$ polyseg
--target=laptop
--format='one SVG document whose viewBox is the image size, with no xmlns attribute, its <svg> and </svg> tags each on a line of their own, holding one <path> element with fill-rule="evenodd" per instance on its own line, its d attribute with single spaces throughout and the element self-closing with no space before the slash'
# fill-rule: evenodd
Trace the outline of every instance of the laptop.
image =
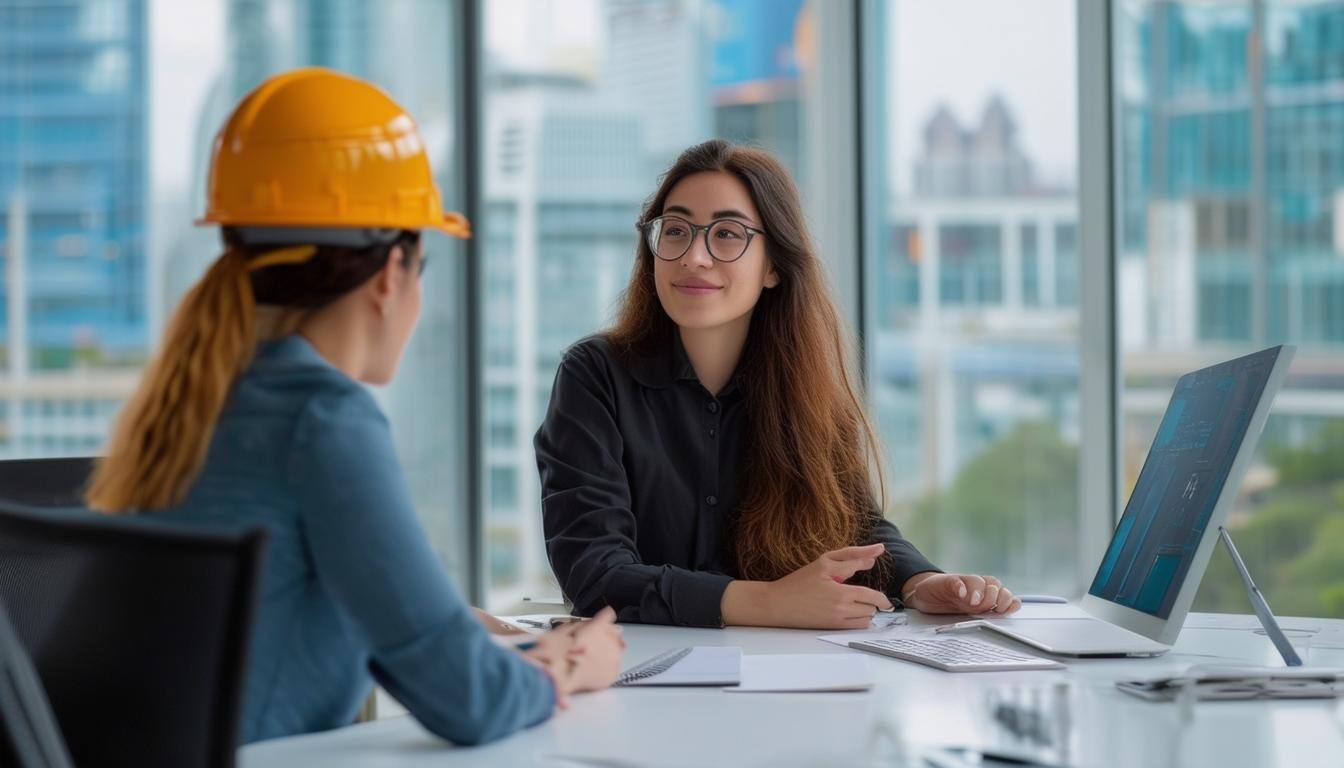
<svg viewBox="0 0 1344 768">
<path fill-rule="evenodd" d="M 987 629 L 1046 652 L 1067 656 L 1151 656 L 1165 653 L 1176 641 L 1264 427 L 1272 403 L 1286 375 L 1295 347 L 1282 345 L 1183 375 L 1178 381 L 1128 503 L 1088 591 L 1069 618 L 980 619 L 940 628 L 946 632 L 975 627 Z"/>
</svg>

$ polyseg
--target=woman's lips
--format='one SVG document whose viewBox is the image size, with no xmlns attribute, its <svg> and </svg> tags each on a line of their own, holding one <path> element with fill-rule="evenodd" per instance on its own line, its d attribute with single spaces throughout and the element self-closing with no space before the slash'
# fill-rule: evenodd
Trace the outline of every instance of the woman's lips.
<svg viewBox="0 0 1344 768">
<path fill-rule="evenodd" d="M 682 283 L 674 283 L 674 288 L 682 294 L 694 296 L 701 296 L 710 294 L 722 289 L 718 286 L 698 281 L 689 281 Z"/>
</svg>

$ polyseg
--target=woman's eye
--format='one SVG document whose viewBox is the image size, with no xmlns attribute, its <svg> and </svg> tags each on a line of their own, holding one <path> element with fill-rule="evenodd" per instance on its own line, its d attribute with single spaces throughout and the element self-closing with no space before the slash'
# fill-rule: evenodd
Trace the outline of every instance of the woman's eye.
<svg viewBox="0 0 1344 768">
<path fill-rule="evenodd" d="M 664 229 L 664 234 L 669 237 L 681 237 L 685 235 L 685 230 L 679 226 L 674 225 Z"/>
<path fill-rule="evenodd" d="M 741 236 L 737 233 L 727 229 L 722 229 L 717 231 L 716 236 L 719 239 L 741 239 Z"/>
</svg>

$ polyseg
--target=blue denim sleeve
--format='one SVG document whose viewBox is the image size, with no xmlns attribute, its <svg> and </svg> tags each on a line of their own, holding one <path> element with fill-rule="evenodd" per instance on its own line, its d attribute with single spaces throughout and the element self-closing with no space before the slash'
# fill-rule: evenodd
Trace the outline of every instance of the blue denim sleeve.
<svg viewBox="0 0 1344 768">
<path fill-rule="evenodd" d="M 480 744 L 546 720 L 554 709 L 555 692 L 548 676 L 515 652 L 495 645 L 456 589 L 430 545 L 413 507 L 385 418 L 368 392 L 352 386 L 347 393 L 318 397 L 309 403 L 296 426 L 289 471 L 302 499 L 301 524 L 319 580 L 348 615 L 369 646 L 371 671 L 380 684 L 431 732 L 458 744 Z"/>
</svg>

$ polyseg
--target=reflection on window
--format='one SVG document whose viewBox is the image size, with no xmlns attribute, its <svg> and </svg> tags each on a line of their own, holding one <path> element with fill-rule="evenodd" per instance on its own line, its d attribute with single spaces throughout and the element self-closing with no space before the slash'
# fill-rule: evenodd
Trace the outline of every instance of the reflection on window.
<svg viewBox="0 0 1344 768">
<path fill-rule="evenodd" d="M 1126 492 L 1137 473 L 1176 378 L 1185 371 L 1279 342 L 1301 345 L 1228 523 L 1255 577 L 1278 613 L 1344 616 L 1344 443 L 1344 241 L 1340 239 L 1344 177 L 1344 35 L 1344 1 L 1263 2 L 1263 14 L 1246 2 L 1127 2 L 1116 4 L 1116 158 L 1119 178 L 1117 277 L 1123 388 L 1122 404 Z M 1245 594 L 1224 552 L 1216 550 L 1195 609 L 1246 612 Z"/>
</svg>

